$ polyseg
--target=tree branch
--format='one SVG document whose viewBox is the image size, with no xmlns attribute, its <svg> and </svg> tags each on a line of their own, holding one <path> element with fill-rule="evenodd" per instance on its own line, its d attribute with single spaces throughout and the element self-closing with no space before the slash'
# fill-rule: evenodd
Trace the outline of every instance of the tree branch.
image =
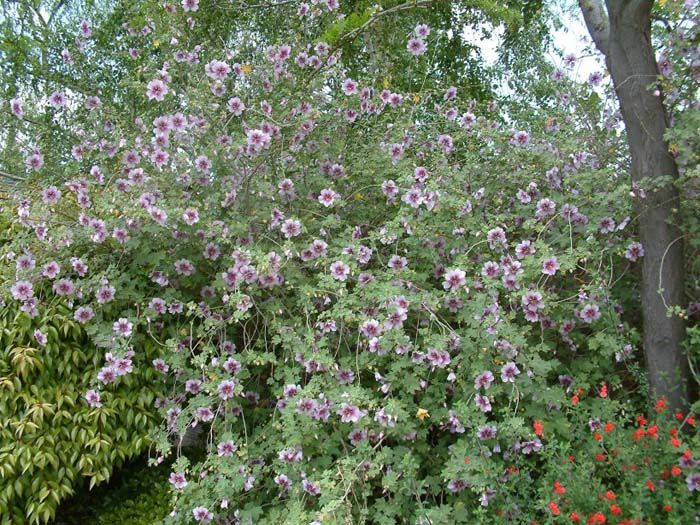
<svg viewBox="0 0 700 525">
<path fill-rule="evenodd" d="M 608 16 L 601 0 L 578 0 L 587 28 L 596 46 L 606 58 L 609 50 L 609 25 Z"/>
</svg>

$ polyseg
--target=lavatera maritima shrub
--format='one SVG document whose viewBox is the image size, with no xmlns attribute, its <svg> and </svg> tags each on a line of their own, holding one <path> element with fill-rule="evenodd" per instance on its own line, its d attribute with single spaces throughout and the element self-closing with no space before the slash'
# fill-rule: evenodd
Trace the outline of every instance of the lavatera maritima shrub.
<svg viewBox="0 0 700 525">
<path fill-rule="evenodd" d="M 699 505 L 697 426 L 687 413 L 679 415 L 691 432 L 681 435 L 673 417 L 643 424 L 634 418 L 645 402 L 644 375 L 639 363 L 637 272 L 645 250 L 636 237 L 632 205 L 644 192 L 628 187 L 626 153 L 615 114 L 604 110 L 593 88 L 559 75 L 538 108 L 470 99 L 465 88 L 431 81 L 430 49 L 442 35 L 418 19 L 401 32 L 401 57 L 412 65 L 404 74 L 413 91 L 397 90 L 374 69 L 348 71 L 333 45 L 320 39 L 322 29 L 337 20 L 336 2 L 278 6 L 289 11 L 288 24 L 268 43 L 241 19 L 241 29 L 217 46 L 199 44 L 197 26 L 207 9 L 195 0 L 161 10 L 143 25 L 127 25 L 113 45 L 138 63 L 113 100 L 95 93 L 64 92 L 70 103 L 12 99 L 12 118 L 42 122 L 46 113 L 73 138 L 63 151 L 43 146 L 46 135 L 29 135 L 18 145 L 37 186 L 14 200 L 12 234 L 2 254 L 7 338 L 2 338 L 8 362 L 2 400 L 23 422 L 2 427 L 15 463 L 3 462 L 5 491 L 13 515 L 34 509 L 80 473 L 107 478 L 111 455 L 140 449 L 134 429 L 145 428 L 151 394 L 136 384 L 166 385 L 155 403 L 164 423 L 154 436 L 157 462 L 174 455 L 172 511 L 165 523 L 279 524 L 608 523 L 690 523 Z M 180 438 L 193 428 L 204 430 L 207 458 L 196 462 L 181 454 Z M 29 465 L 48 476 L 44 492 L 19 475 Z M 90 54 L 90 31 L 83 31 L 73 67 Z M 75 386 L 69 405 L 48 385 Z M 58 434 L 52 443 L 38 433 L 42 423 Z"/>
</svg>

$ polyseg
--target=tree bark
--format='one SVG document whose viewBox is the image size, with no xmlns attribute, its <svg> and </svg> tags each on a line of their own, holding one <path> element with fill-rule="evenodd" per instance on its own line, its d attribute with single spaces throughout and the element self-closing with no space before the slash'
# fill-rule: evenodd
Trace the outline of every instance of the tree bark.
<svg viewBox="0 0 700 525">
<path fill-rule="evenodd" d="M 685 332 L 683 319 L 678 315 L 668 316 L 668 306 L 684 306 L 684 259 L 682 235 L 679 226 L 679 195 L 677 187 L 678 169 L 663 137 L 669 124 L 661 90 L 656 93 L 648 87 L 657 80 L 659 72 L 651 40 L 651 10 L 654 0 L 606 0 L 607 14 L 600 0 L 579 0 L 586 24 L 596 45 L 603 54 L 615 88 L 626 129 L 631 158 L 631 180 L 646 189 L 646 198 L 636 197 L 641 241 L 645 252 L 642 265 L 641 300 L 644 338 L 644 352 L 652 399 L 664 397 L 671 409 L 687 409 L 690 373 L 688 362 L 682 344 Z"/>
</svg>

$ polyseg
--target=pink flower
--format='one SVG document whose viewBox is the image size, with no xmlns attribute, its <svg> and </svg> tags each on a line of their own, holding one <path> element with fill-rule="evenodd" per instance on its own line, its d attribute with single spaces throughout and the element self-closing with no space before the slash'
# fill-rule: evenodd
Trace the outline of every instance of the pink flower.
<svg viewBox="0 0 700 525">
<path fill-rule="evenodd" d="M 199 222 L 199 215 L 197 210 L 193 208 L 187 208 L 183 213 L 182 218 L 185 223 L 189 225 L 192 225 Z"/>
<path fill-rule="evenodd" d="M 516 257 L 519 259 L 524 259 L 526 256 L 534 254 L 536 250 L 532 245 L 531 241 L 525 240 L 519 243 L 516 247 Z"/>
<path fill-rule="evenodd" d="M 229 440 L 229 441 L 222 442 L 217 445 L 217 451 L 219 456 L 229 457 L 233 455 L 237 448 L 233 441 Z"/>
<path fill-rule="evenodd" d="M 58 108 L 62 107 L 66 105 L 66 94 L 61 91 L 54 91 L 49 97 L 49 102 L 54 108 Z"/>
<path fill-rule="evenodd" d="M 84 397 L 90 406 L 94 408 L 100 408 L 102 405 L 100 401 L 100 393 L 92 389 L 87 391 Z"/>
<path fill-rule="evenodd" d="M 91 307 L 80 307 L 75 311 L 74 315 L 74 319 L 78 321 L 83 324 L 87 323 L 89 321 L 94 317 L 94 313 Z"/>
<path fill-rule="evenodd" d="M 151 81 L 147 84 L 146 93 L 149 100 L 162 101 L 168 92 L 168 87 L 164 82 L 159 79 L 156 79 Z"/>
<path fill-rule="evenodd" d="M 491 249 L 495 250 L 500 251 L 505 248 L 507 244 L 505 232 L 502 227 L 497 227 L 492 229 L 487 232 L 487 240 L 489 245 Z"/>
<path fill-rule="evenodd" d="M 499 277 L 500 273 L 500 268 L 498 263 L 492 261 L 488 261 L 483 265 L 481 273 L 482 276 L 495 279 L 495 278 Z"/>
<path fill-rule="evenodd" d="M 169 482 L 177 489 L 182 489 L 186 487 L 188 483 L 184 474 L 172 472 L 169 478 Z"/>
<path fill-rule="evenodd" d="M 600 232 L 604 234 L 613 232 L 616 226 L 615 222 L 612 218 L 608 217 L 603 217 L 599 223 Z"/>
<path fill-rule="evenodd" d="M 29 299 L 34 296 L 33 288 L 32 284 L 28 281 L 18 281 L 11 287 L 11 291 L 12 297 L 16 300 L 21 301 L 25 301 Z"/>
<path fill-rule="evenodd" d="M 283 234 L 284 234 L 285 238 L 290 239 L 297 236 L 301 234 L 301 224 L 298 220 L 289 219 L 285 220 L 280 229 Z"/>
<path fill-rule="evenodd" d="M 340 195 L 330 188 L 325 189 L 321 190 L 318 200 L 323 206 L 328 207 L 332 206 L 336 200 L 340 199 Z"/>
<path fill-rule="evenodd" d="M 508 382 L 515 383 L 515 377 L 521 373 L 514 362 L 509 362 L 502 367 L 501 372 L 501 378 L 503 382 Z"/>
<path fill-rule="evenodd" d="M 548 216 L 554 215 L 556 209 L 556 205 L 551 199 L 545 198 L 538 201 L 537 205 L 536 218 L 541 219 Z"/>
<path fill-rule="evenodd" d="M 259 129 L 252 129 L 247 132 L 247 141 L 248 145 L 252 147 L 254 151 L 259 151 L 269 146 L 271 139 L 270 135 L 264 132 Z"/>
<path fill-rule="evenodd" d="M 44 163 L 44 156 L 40 153 L 36 152 L 29 156 L 26 160 L 26 165 L 27 169 L 31 169 L 35 171 L 39 171 Z"/>
<path fill-rule="evenodd" d="M 230 66 L 226 63 L 222 61 L 214 60 L 205 65 L 205 71 L 206 75 L 215 80 L 223 80 L 227 77 L 231 70 Z"/>
<path fill-rule="evenodd" d="M 492 372 L 487 370 L 478 375 L 475 379 L 474 387 L 477 390 L 482 387 L 485 389 L 489 388 L 494 380 L 494 376 L 493 376 Z"/>
<path fill-rule="evenodd" d="M 47 204 L 56 204 L 61 196 L 61 192 L 54 186 L 50 186 L 42 191 L 42 201 Z"/>
<path fill-rule="evenodd" d="M 282 462 L 289 463 L 300 462 L 303 458 L 303 454 L 301 449 L 288 448 L 282 450 L 278 453 L 278 457 Z"/>
<path fill-rule="evenodd" d="M 603 79 L 603 75 L 599 72 L 594 72 L 589 75 L 588 80 L 591 85 L 591 86 L 596 87 L 600 85 Z"/>
<path fill-rule="evenodd" d="M 113 323 L 113 330 L 116 335 L 122 337 L 127 337 L 131 336 L 133 328 L 133 324 L 126 318 L 120 318 Z"/>
<path fill-rule="evenodd" d="M 201 506 L 194 508 L 192 512 L 194 517 L 195 521 L 200 522 L 209 522 L 214 518 L 213 513 L 206 508 Z M 183 0 L 183 7 L 186 3 L 189 4 L 197 4 L 198 0 Z M 185 9 L 188 10 L 197 10 L 196 9 Z"/>
<path fill-rule="evenodd" d="M 343 403 L 336 413 L 341 417 L 341 422 L 349 422 L 356 423 L 363 417 L 367 415 L 367 412 L 362 410 L 355 406 Z"/>
<path fill-rule="evenodd" d="M 99 304 L 104 304 L 113 300 L 115 296 L 115 287 L 108 285 L 104 285 L 96 291 L 96 299 Z"/>
<path fill-rule="evenodd" d="M 555 256 L 543 260 L 542 273 L 544 274 L 552 276 L 560 269 L 560 265 L 559 265 Z"/>
<path fill-rule="evenodd" d="M 528 291 L 522 298 L 522 304 L 524 309 L 530 311 L 535 312 L 544 308 L 543 298 L 541 293 L 537 291 Z"/>
<path fill-rule="evenodd" d="M 225 400 L 229 399 L 233 397 L 235 393 L 235 382 L 230 380 L 224 380 L 219 383 L 217 390 L 221 399 Z"/>
<path fill-rule="evenodd" d="M 195 168 L 202 173 L 209 173 L 211 170 L 212 164 L 209 158 L 204 155 L 199 155 L 195 160 Z"/>
<path fill-rule="evenodd" d="M 430 33 L 430 29 L 428 25 L 424 24 L 418 24 L 414 30 L 415 34 L 420 38 L 426 38 Z"/>
<path fill-rule="evenodd" d="M 528 133 L 524 131 L 517 131 L 513 136 L 512 140 L 515 145 L 523 147 L 527 145 L 530 141 L 530 137 Z"/>
<path fill-rule="evenodd" d="M 90 38 L 91 34 L 91 29 L 89 24 L 87 20 L 83 20 L 80 25 L 80 29 L 81 33 L 84 38 Z"/>
<path fill-rule="evenodd" d="M 35 329 L 33 333 L 33 335 L 37 343 L 38 344 L 42 346 L 46 345 L 48 340 L 47 335 L 40 330 L 39 329 Z"/>
<path fill-rule="evenodd" d="M 10 100 L 10 109 L 12 113 L 13 114 L 18 118 L 23 118 L 23 111 L 22 102 L 19 98 L 14 98 Z"/>
<path fill-rule="evenodd" d="M 443 288 L 454 292 L 466 284 L 466 274 L 462 269 L 457 268 L 449 271 L 445 274 L 443 284 Z"/>
<path fill-rule="evenodd" d="M 227 105 L 227 109 L 236 116 L 240 116 L 246 108 L 242 101 L 237 97 L 229 99 Z"/>
<path fill-rule="evenodd" d="M 407 45 L 407 49 L 412 55 L 417 56 L 423 55 L 427 51 L 427 47 L 424 41 L 420 38 L 410 38 Z"/>
<path fill-rule="evenodd" d="M 625 252 L 625 257 L 629 260 L 633 262 L 637 261 L 641 257 L 643 257 L 645 253 L 642 244 L 638 242 L 632 242 L 628 247 Z"/>
<path fill-rule="evenodd" d="M 587 304 L 581 309 L 579 313 L 579 317 L 585 322 L 590 324 L 601 317 L 601 314 L 599 308 L 596 304 Z"/>
<path fill-rule="evenodd" d="M 180 259 L 174 263 L 175 271 L 180 275 L 189 276 L 195 273 L 196 269 L 194 265 L 190 261 L 186 259 Z"/>
<path fill-rule="evenodd" d="M 345 281 L 349 274 L 350 270 L 349 266 L 342 261 L 336 261 L 331 264 L 330 269 L 331 274 L 334 279 L 341 281 Z"/>
<path fill-rule="evenodd" d="M 358 83 L 352 79 L 348 78 L 343 81 L 342 85 L 342 89 L 345 95 L 349 96 L 354 95 L 358 93 Z"/>
<path fill-rule="evenodd" d="M 418 208 L 422 204 L 424 199 L 420 190 L 419 189 L 413 188 L 404 194 L 401 199 L 404 203 L 408 204 L 414 208 Z"/>
<path fill-rule="evenodd" d="M 61 279 L 53 285 L 53 289 L 56 295 L 72 295 L 76 292 L 75 286 L 71 280 L 65 279 Z"/>
<path fill-rule="evenodd" d="M 54 279 L 60 272 L 60 267 L 56 261 L 52 261 L 44 265 L 42 275 L 50 279 Z"/>
<path fill-rule="evenodd" d="M 185 12 L 194 12 L 198 10 L 199 6 L 199 0 L 182 0 L 181 4 Z"/>
<path fill-rule="evenodd" d="M 407 260 L 405 257 L 394 255 L 389 259 L 387 266 L 396 271 L 404 270 L 407 266 Z"/>
</svg>

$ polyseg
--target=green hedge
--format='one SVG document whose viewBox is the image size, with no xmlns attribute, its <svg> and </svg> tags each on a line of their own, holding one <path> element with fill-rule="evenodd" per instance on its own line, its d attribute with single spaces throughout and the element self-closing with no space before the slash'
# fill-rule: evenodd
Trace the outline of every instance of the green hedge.
<svg viewBox="0 0 700 525">
<path fill-rule="evenodd" d="M 133 373 L 121 379 L 116 386 L 101 392 L 102 408 L 91 408 L 83 398 L 104 361 L 104 351 L 91 344 L 87 334 L 65 305 L 57 304 L 45 309 L 34 320 L 14 306 L 0 304 L 0 520 L 1 525 L 48 522 L 53 516 L 59 503 L 74 493 L 76 487 L 87 481 L 90 488 L 109 479 L 114 469 L 141 452 L 148 444 L 148 433 L 156 423 L 154 405 L 158 384 L 152 367 L 139 363 L 149 363 L 158 355 L 158 347 L 147 342 L 137 349 Z M 32 335 L 38 327 L 49 337 L 46 346 L 39 346 Z"/>
</svg>

